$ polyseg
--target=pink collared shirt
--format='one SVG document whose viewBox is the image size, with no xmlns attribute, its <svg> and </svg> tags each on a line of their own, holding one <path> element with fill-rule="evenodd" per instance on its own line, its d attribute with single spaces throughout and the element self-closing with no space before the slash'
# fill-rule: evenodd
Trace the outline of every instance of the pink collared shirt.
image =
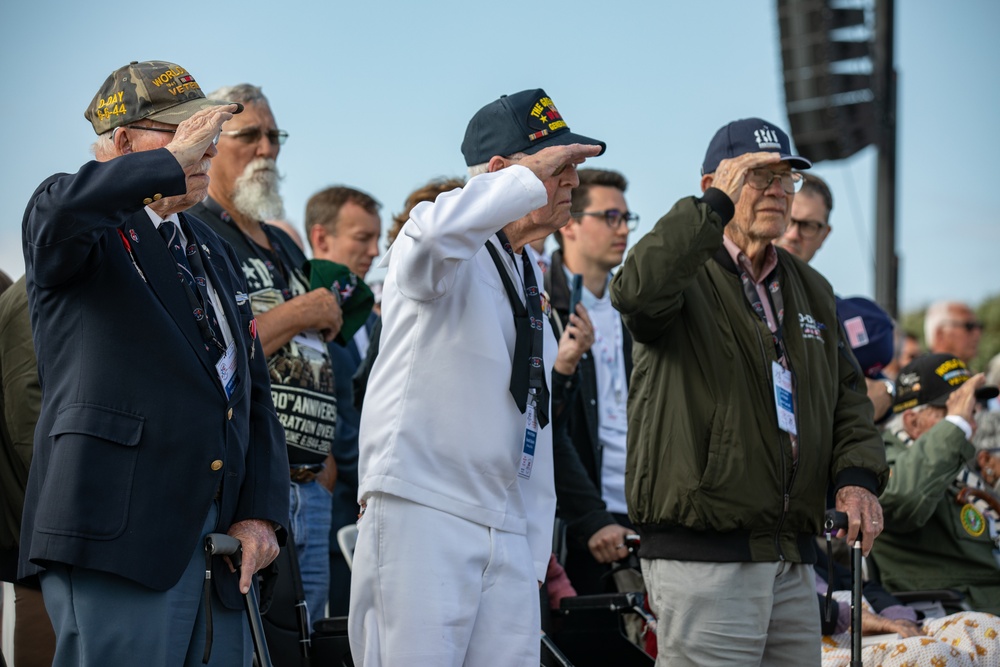
<svg viewBox="0 0 1000 667">
<path fill-rule="evenodd" d="M 764 265 L 760 275 L 755 275 L 750 259 L 729 237 L 724 235 L 724 246 L 735 264 L 746 272 L 752 281 L 759 297 L 764 310 L 766 322 L 772 333 L 777 331 L 778 325 L 772 309 L 766 286 L 763 284 L 768 275 L 777 267 L 778 261 L 777 253 L 773 245 L 768 245 L 765 250 Z"/>
</svg>

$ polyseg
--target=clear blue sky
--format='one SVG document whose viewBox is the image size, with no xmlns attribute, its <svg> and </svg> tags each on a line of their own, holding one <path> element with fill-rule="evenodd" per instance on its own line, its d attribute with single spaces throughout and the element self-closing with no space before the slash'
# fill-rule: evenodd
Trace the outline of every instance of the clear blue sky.
<svg viewBox="0 0 1000 667">
<path fill-rule="evenodd" d="M 306 200 L 314 191 L 338 182 L 367 190 L 383 203 L 383 222 L 400 209 L 407 193 L 432 177 L 465 173 L 459 148 L 468 119 L 479 107 L 504 93 L 543 86 L 574 130 L 607 141 L 608 152 L 589 166 L 619 169 L 630 179 L 629 206 L 643 217 L 636 239 L 679 198 L 697 192 L 699 166 L 712 133 L 731 119 L 757 115 L 786 127 L 774 2 L 758 0 L 524 2 L 288 1 L 129 3 L 114 0 L 98 3 L 36 1 L 0 4 L 0 48 L 7 84 L 0 114 L 9 156 L 0 188 L 0 267 L 14 277 L 23 272 L 19 228 L 27 199 L 38 183 L 53 172 L 74 171 L 87 160 L 94 133 L 82 113 L 107 74 L 131 60 L 169 60 L 191 70 L 205 90 L 246 81 L 263 86 L 279 125 L 292 135 L 279 156 L 288 218 L 300 226 Z M 1000 292 L 1000 219 L 996 205 L 1000 94 L 1000 4 L 997 0 L 897 1 L 897 67 L 900 75 L 898 249 L 901 258 L 900 305 L 907 310 L 950 296 L 975 303 Z M 835 194 L 834 231 L 813 263 L 843 295 L 873 295 L 875 153 L 869 148 L 848 161 L 818 164 L 817 173 L 829 180 Z"/>
</svg>

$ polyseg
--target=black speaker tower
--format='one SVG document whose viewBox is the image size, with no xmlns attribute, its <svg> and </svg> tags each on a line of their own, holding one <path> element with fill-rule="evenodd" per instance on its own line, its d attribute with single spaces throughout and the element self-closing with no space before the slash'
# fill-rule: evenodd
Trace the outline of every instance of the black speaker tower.
<svg viewBox="0 0 1000 667">
<path fill-rule="evenodd" d="M 799 153 L 815 162 L 846 159 L 872 143 L 878 147 L 875 279 L 876 300 L 894 317 L 898 314 L 897 293 L 898 258 L 895 253 L 896 101 L 896 75 L 894 67 L 894 0 L 776 0 L 779 28 L 785 98 L 791 133 Z"/>
</svg>

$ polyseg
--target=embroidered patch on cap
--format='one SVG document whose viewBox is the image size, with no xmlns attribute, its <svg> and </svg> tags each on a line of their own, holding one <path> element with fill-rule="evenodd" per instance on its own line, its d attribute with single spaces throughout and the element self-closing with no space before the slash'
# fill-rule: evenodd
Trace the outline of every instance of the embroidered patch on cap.
<svg viewBox="0 0 1000 667">
<path fill-rule="evenodd" d="M 550 97 L 545 96 L 540 98 L 532 107 L 526 120 L 527 127 L 535 131 L 528 135 L 529 141 L 535 141 L 549 135 L 550 133 L 568 127 Z"/>
<path fill-rule="evenodd" d="M 941 378 L 953 386 L 961 385 L 971 377 L 968 369 L 963 362 L 955 358 L 952 358 L 935 368 L 935 373 Z"/>
<path fill-rule="evenodd" d="M 760 150 L 772 150 L 781 148 L 781 144 L 777 133 L 765 124 L 762 128 L 754 131 L 754 137 Z"/>
</svg>

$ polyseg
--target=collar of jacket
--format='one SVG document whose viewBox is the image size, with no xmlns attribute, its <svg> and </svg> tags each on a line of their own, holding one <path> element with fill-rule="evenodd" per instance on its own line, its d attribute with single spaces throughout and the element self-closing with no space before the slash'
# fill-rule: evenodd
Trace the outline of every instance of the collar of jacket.
<svg viewBox="0 0 1000 667">
<path fill-rule="evenodd" d="M 740 271 L 730 255 L 724 244 L 720 244 L 718 248 L 713 255 L 713 259 L 724 269 L 737 277 L 740 275 Z M 778 252 L 778 263 L 772 271 L 761 283 L 769 282 L 775 275 L 779 275 L 781 269 L 782 259 L 781 255 L 782 249 L 776 248 Z"/>
</svg>

